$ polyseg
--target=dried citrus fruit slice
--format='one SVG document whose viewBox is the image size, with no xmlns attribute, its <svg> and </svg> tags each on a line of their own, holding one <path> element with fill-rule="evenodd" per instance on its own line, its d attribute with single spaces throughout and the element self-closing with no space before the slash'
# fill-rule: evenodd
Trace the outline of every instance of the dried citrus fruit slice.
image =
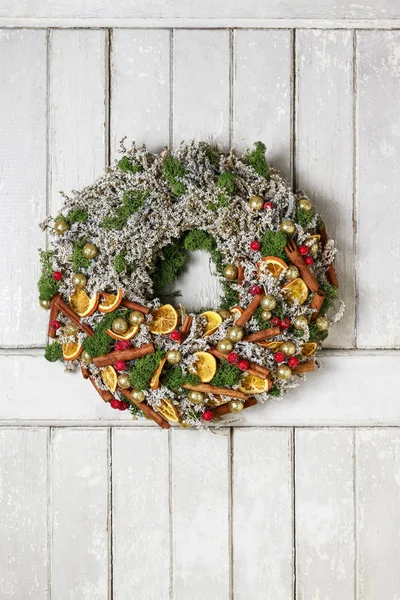
<svg viewBox="0 0 400 600">
<path fill-rule="evenodd" d="M 123 291 L 121 287 L 118 291 L 117 295 L 109 294 L 104 298 L 102 302 L 99 302 L 98 306 L 98 310 L 103 313 L 107 313 L 111 312 L 117 308 L 121 302 L 123 295 Z"/>
<path fill-rule="evenodd" d="M 178 320 L 178 316 L 177 312 L 173 306 L 169 304 L 167 304 L 151 311 L 153 319 L 149 324 L 149 328 L 152 334 L 168 334 L 176 328 Z"/>
<path fill-rule="evenodd" d="M 67 342 L 62 345 L 63 355 L 64 360 L 69 361 L 75 360 L 80 354 L 82 350 L 82 346 L 77 342 Z"/>
<path fill-rule="evenodd" d="M 200 351 L 193 354 L 198 357 L 198 359 L 191 370 L 194 373 L 200 378 L 201 382 L 206 383 L 211 381 L 214 376 L 216 372 L 216 361 L 215 357 L 211 354 L 203 351 Z"/>
<path fill-rule="evenodd" d="M 100 371 L 101 377 L 103 381 L 110 391 L 113 393 L 116 391 L 117 383 L 117 374 L 113 366 L 112 367 L 111 365 L 106 367 Z"/>
<path fill-rule="evenodd" d="M 280 348 L 284 342 L 282 341 L 269 341 L 271 342 L 261 341 L 263 342 L 258 342 L 258 345 L 267 348 L 273 352 L 277 352 Z"/>
<path fill-rule="evenodd" d="M 282 288 L 280 292 L 285 298 L 288 302 L 292 304 L 297 300 L 299 304 L 303 304 L 307 300 L 308 294 L 308 289 L 306 283 L 301 278 L 297 278 L 288 283 Z"/>
<path fill-rule="evenodd" d="M 269 390 L 270 388 L 270 381 L 269 377 L 265 380 L 248 373 L 246 373 L 241 379 L 239 385 L 239 390 L 246 394 L 260 394 Z"/>
<path fill-rule="evenodd" d="M 239 306 L 233 306 L 229 311 L 232 316 L 233 316 L 235 322 L 243 312 L 243 309 Z"/>
<path fill-rule="evenodd" d="M 114 339 L 119 340 L 129 340 L 133 338 L 137 333 L 139 329 L 139 326 L 135 325 L 129 325 L 127 330 L 123 334 L 121 333 L 116 333 L 111 330 L 112 329 L 107 329 L 106 332 L 108 335 Z"/>
<path fill-rule="evenodd" d="M 98 305 L 99 298 L 99 294 L 96 294 L 90 298 L 84 289 L 78 289 L 73 292 L 69 299 L 69 302 L 74 311 L 81 317 L 85 317 L 89 316 L 94 313 Z"/>
<path fill-rule="evenodd" d="M 171 400 L 167 398 L 163 398 L 160 405 L 157 406 L 156 409 L 164 418 L 171 422 L 179 422 L 179 417 L 176 409 Z"/>
<path fill-rule="evenodd" d="M 202 312 L 201 316 L 205 317 L 206 321 L 207 321 L 206 328 L 204 332 L 202 337 L 209 335 L 216 331 L 222 322 L 222 318 L 220 314 L 216 312 L 212 311 L 207 311 L 203 313 Z"/>
<path fill-rule="evenodd" d="M 262 260 L 258 262 L 257 267 L 258 265 L 259 272 L 264 273 L 268 273 L 275 277 L 277 277 L 281 274 L 284 269 L 288 268 L 288 265 L 281 259 L 277 257 L 271 256 L 267 256 L 262 258 Z"/>
<path fill-rule="evenodd" d="M 166 361 L 166 357 L 165 357 L 163 358 L 162 358 L 157 368 L 154 372 L 150 380 L 149 387 L 154 390 L 159 388 L 159 380 L 161 373 Z"/>
<path fill-rule="evenodd" d="M 306 342 L 308 343 L 304 343 L 301 347 L 301 354 L 306 357 L 308 357 L 315 353 L 317 349 L 317 345 L 318 346 L 316 342 Z"/>
</svg>

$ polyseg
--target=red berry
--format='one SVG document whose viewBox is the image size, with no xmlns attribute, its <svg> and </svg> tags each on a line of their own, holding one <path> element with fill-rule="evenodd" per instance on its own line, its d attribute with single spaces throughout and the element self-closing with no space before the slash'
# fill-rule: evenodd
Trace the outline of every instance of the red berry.
<svg viewBox="0 0 400 600">
<path fill-rule="evenodd" d="M 127 366 L 125 362 L 126 361 L 120 360 L 114 364 L 115 369 L 118 371 L 122 371 L 126 370 Z"/>
<path fill-rule="evenodd" d="M 314 259 L 310 256 L 306 256 L 304 260 L 307 265 L 312 265 L 314 263 Z"/>
<path fill-rule="evenodd" d="M 246 359 L 241 359 L 237 364 L 237 365 L 239 369 L 244 371 L 248 369 L 249 367 L 249 361 L 245 360 Z"/>
<path fill-rule="evenodd" d="M 294 368 L 292 367 L 296 367 L 299 363 L 299 359 L 293 356 L 289 358 L 288 363 L 289 367 Z"/>
<path fill-rule="evenodd" d="M 116 350 L 121 351 L 126 350 L 130 348 L 130 341 L 128 340 L 120 340 L 116 342 L 115 347 Z"/>
<path fill-rule="evenodd" d="M 206 421 L 211 421 L 213 419 L 213 415 L 212 411 L 205 411 L 202 416 L 202 418 Z"/>
<path fill-rule="evenodd" d="M 228 361 L 233 364 L 235 364 L 239 362 L 239 356 L 236 352 L 232 352 L 227 355 L 227 357 Z"/>
<path fill-rule="evenodd" d="M 277 352 L 274 356 L 275 361 L 278 363 L 284 362 L 285 358 L 285 356 L 283 352 Z"/>
<path fill-rule="evenodd" d="M 116 399 L 113 399 L 110 403 L 111 407 L 114 409 L 119 409 L 120 405 L 120 401 Z"/>
<path fill-rule="evenodd" d="M 286 329 L 290 327 L 291 323 L 289 319 L 288 318 L 284 318 L 286 319 L 281 320 L 280 324 L 281 328 Z"/>
<path fill-rule="evenodd" d="M 274 204 L 272 202 L 268 201 L 269 202 L 265 202 L 264 207 L 264 209 L 272 209 L 274 208 Z"/>
<path fill-rule="evenodd" d="M 118 341 L 116 342 L 114 347 L 116 351 L 121 351 L 123 349 L 121 343 L 122 345 L 122 341 Z"/>
<path fill-rule="evenodd" d="M 62 273 L 60 271 L 56 271 L 52 273 L 52 276 L 53 280 L 58 281 L 60 281 L 62 278 Z"/>
<path fill-rule="evenodd" d="M 250 289 L 250 293 L 255 296 L 261 293 L 261 287 L 257 285 L 252 285 Z"/>
<path fill-rule="evenodd" d="M 120 401 L 119 404 L 118 409 L 122 411 L 126 410 L 128 408 L 128 404 L 126 402 L 122 401 Z"/>
<path fill-rule="evenodd" d="M 173 330 L 169 335 L 170 339 L 174 341 L 178 341 L 180 338 L 180 332 L 176 330 Z"/>
<path fill-rule="evenodd" d="M 309 251 L 307 246 L 306 245 L 302 245 L 299 247 L 299 251 L 301 255 L 305 255 L 308 254 L 308 250 Z"/>
<path fill-rule="evenodd" d="M 50 327 L 55 330 L 57 330 L 61 327 L 61 323 L 57 320 L 54 320 L 50 322 Z"/>
<path fill-rule="evenodd" d="M 250 244 L 250 248 L 255 251 L 258 251 L 260 249 L 261 245 L 261 243 L 257 240 L 253 240 Z"/>
<path fill-rule="evenodd" d="M 277 317 L 273 317 L 271 320 L 271 324 L 275 327 L 279 327 L 281 324 L 281 320 Z"/>
</svg>

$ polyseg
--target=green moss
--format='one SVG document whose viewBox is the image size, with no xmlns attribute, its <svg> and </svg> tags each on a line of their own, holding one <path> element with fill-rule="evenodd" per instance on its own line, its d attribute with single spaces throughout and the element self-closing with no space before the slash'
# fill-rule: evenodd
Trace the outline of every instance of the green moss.
<svg viewBox="0 0 400 600">
<path fill-rule="evenodd" d="M 250 152 L 245 156 L 244 161 L 247 166 L 253 167 L 256 172 L 263 177 L 267 178 L 269 174 L 269 168 L 265 156 L 266 145 L 259 141 L 254 143 L 255 149 L 251 152 Z"/>
<path fill-rule="evenodd" d="M 146 190 L 129 190 L 124 192 L 123 197 L 122 204 L 117 208 L 113 217 L 107 217 L 102 221 L 101 226 L 108 230 L 115 229 L 120 230 L 126 225 L 129 218 L 132 215 L 142 208 L 150 192 Z"/>
<path fill-rule="evenodd" d="M 86 242 L 84 239 L 74 244 L 74 247 L 72 255 L 72 260 L 75 272 L 79 272 L 84 269 L 88 268 L 91 262 L 82 254 L 82 250 Z"/>
<path fill-rule="evenodd" d="M 135 269 L 135 264 L 131 263 L 129 263 L 126 259 L 125 255 L 125 251 L 121 251 L 114 259 L 113 264 L 114 270 L 119 274 L 125 271 L 129 276 Z"/>
<path fill-rule="evenodd" d="M 229 200 L 224 194 L 220 194 L 218 197 L 217 202 L 212 202 L 208 203 L 207 208 L 207 209 L 212 211 L 215 212 L 220 208 L 227 208 L 229 205 Z"/>
<path fill-rule="evenodd" d="M 317 341 L 315 342 L 324 341 L 328 336 L 328 331 L 320 331 L 316 326 L 314 323 L 310 323 L 309 328 L 309 337 L 310 341 Z"/>
<path fill-rule="evenodd" d="M 322 283 L 320 286 L 322 290 L 323 290 L 325 294 L 325 298 L 320 310 L 320 314 L 325 314 L 333 305 L 338 296 L 338 291 L 336 287 L 328 283 Z"/>
<path fill-rule="evenodd" d="M 40 255 L 41 269 L 41 275 L 38 283 L 39 299 L 48 301 L 58 292 L 59 286 L 59 282 L 53 280 L 52 275 L 53 270 L 51 262 L 53 254 L 53 251 L 43 251 L 39 250 Z"/>
<path fill-rule="evenodd" d="M 240 300 L 238 292 L 232 288 L 228 282 L 222 282 L 223 293 L 220 300 L 220 308 L 228 310 L 234 306 L 238 305 L 240 302 Z"/>
<path fill-rule="evenodd" d="M 130 160 L 125 156 L 119 160 L 117 164 L 118 168 L 125 173 L 132 173 L 134 174 L 138 172 L 142 172 L 143 168 L 139 165 L 133 161 Z"/>
<path fill-rule="evenodd" d="M 126 317 L 129 311 L 125 309 L 123 310 L 119 309 L 105 315 L 101 321 L 94 326 L 94 335 L 90 337 L 85 338 L 82 344 L 82 348 L 92 357 L 100 356 L 109 352 L 114 342 L 114 340 L 105 331 L 110 328 L 113 320 L 120 317 Z"/>
<path fill-rule="evenodd" d="M 163 255 L 159 257 L 156 263 L 153 278 L 155 290 L 159 291 L 174 281 L 177 276 L 183 271 L 188 258 L 187 253 L 181 241 L 168 245 L 163 251 Z"/>
<path fill-rule="evenodd" d="M 185 376 L 180 365 L 174 366 L 164 373 L 161 379 L 162 384 L 173 392 L 176 393 L 182 392 L 184 390 L 183 386 L 186 382 L 191 385 L 197 385 L 200 381 L 199 377 L 195 374 L 187 373 Z"/>
<path fill-rule="evenodd" d="M 158 349 L 154 354 L 149 354 L 134 361 L 133 366 L 129 373 L 132 386 L 138 390 L 144 390 L 148 388 L 151 377 L 166 353 Z"/>
<path fill-rule="evenodd" d="M 217 186 L 225 191 L 227 194 L 231 195 L 235 192 L 235 187 L 234 182 L 236 178 L 236 174 L 228 171 L 223 171 L 219 176 L 217 182 Z"/>
<path fill-rule="evenodd" d="M 163 165 L 163 171 L 164 175 L 168 182 L 173 192 L 177 196 L 182 196 L 186 191 L 186 185 L 180 180 L 187 175 L 187 171 L 181 163 L 175 158 L 171 156 L 168 156 L 165 161 Z"/>
<path fill-rule="evenodd" d="M 199 146 L 204 153 L 208 159 L 213 168 L 218 169 L 220 161 L 220 157 L 217 151 L 212 148 L 208 143 L 204 142 L 199 142 Z"/>
<path fill-rule="evenodd" d="M 260 329 L 261 330 L 269 328 L 271 327 L 270 321 L 267 321 L 262 318 L 262 314 L 263 310 L 261 306 L 259 306 L 255 311 L 253 315 Z"/>
<path fill-rule="evenodd" d="M 268 392 L 268 395 L 272 397 L 278 397 L 282 394 L 281 393 L 279 389 L 279 388 L 273 386 Z"/>
<path fill-rule="evenodd" d="M 188 232 L 184 238 L 184 248 L 190 251 L 204 250 L 209 252 L 213 251 L 216 247 L 216 241 L 214 237 L 210 234 L 202 230 L 195 229 Z"/>
<path fill-rule="evenodd" d="M 314 213 L 311 209 L 310 211 L 300 208 L 297 209 L 296 219 L 299 224 L 304 228 L 307 228 L 310 224 L 314 218 Z"/>
<path fill-rule="evenodd" d="M 293 332 L 291 327 L 290 331 L 294 337 L 299 338 L 304 337 L 304 330 L 299 330 L 293 329 Z"/>
<path fill-rule="evenodd" d="M 62 360 L 63 356 L 62 345 L 57 342 L 53 342 L 55 343 L 48 344 L 45 349 L 45 353 L 44 354 L 46 359 L 50 362 L 55 362 L 59 360 Z"/>
<path fill-rule="evenodd" d="M 67 213 L 66 220 L 70 225 L 76 222 L 79 222 L 86 223 L 88 219 L 88 211 L 85 209 L 81 209 L 77 209 L 71 210 Z"/>
<path fill-rule="evenodd" d="M 270 230 L 266 230 L 262 239 L 261 246 L 261 251 L 263 256 L 274 256 L 286 261 L 288 258 L 284 250 L 287 240 L 286 235 L 279 231 L 275 232 Z"/>
<path fill-rule="evenodd" d="M 237 366 L 226 362 L 224 362 L 218 367 L 215 375 L 211 381 L 211 385 L 214 385 L 220 387 L 231 387 L 237 384 L 241 378 L 242 372 Z"/>
</svg>

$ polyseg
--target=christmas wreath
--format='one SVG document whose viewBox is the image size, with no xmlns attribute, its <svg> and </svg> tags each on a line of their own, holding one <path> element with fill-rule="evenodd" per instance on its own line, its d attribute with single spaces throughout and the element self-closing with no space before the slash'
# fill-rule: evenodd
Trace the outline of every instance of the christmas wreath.
<svg viewBox="0 0 400 600">
<path fill-rule="evenodd" d="M 84 378 L 89 379 L 101 397 L 115 409 L 130 411 L 135 418 L 145 416 L 167 429 L 173 421 L 184 427 L 205 427 L 209 421 L 221 422 L 221 416 L 280 396 L 316 367 L 315 352 L 328 334 L 328 326 L 340 317 L 343 307 L 330 320 L 326 314 L 336 299 L 338 285 L 333 263 L 335 252 L 334 241 L 328 238 L 323 222 L 303 192 L 293 193 L 278 173 L 266 163 L 264 143 L 258 142 L 241 156 L 219 152 L 208 143 L 184 143 L 174 152 L 149 153 L 144 146 L 127 149 L 121 144 L 122 158 L 92 185 L 65 198 L 62 211 L 54 220 L 50 216 L 41 226 L 51 232 L 51 250 L 41 251 L 42 272 L 38 285 L 41 305 L 50 311 L 46 357 L 48 361 L 63 361 L 68 369 L 79 367 Z M 164 294 L 185 267 L 190 251 L 207 250 L 224 293 L 218 306 L 192 313 Z"/>
</svg>

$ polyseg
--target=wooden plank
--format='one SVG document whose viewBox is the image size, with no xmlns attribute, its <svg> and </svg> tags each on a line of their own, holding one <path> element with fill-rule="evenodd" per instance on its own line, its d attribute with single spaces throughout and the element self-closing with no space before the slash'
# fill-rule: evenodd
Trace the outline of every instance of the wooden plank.
<svg viewBox="0 0 400 600">
<path fill-rule="evenodd" d="M 168 435 L 162 430 L 123 430 L 116 428 L 113 433 L 113 590 L 114 598 L 128 598 L 133 596 L 137 600 L 153 598 L 158 600 L 169 599 L 169 568 L 170 564 L 169 531 L 169 484 Z M 153 571 L 154 577 L 149 576 Z"/>
<path fill-rule="evenodd" d="M 158 152 L 169 143 L 170 83 L 170 32 L 166 30 L 127 30 L 117 30 L 113 32 L 111 60 L 112 69 L 111 76 L 111 151 L 113 159 L 118 158 L 119 142 L 123 137 L 127 136 L 126 144 L 129 146 L 133 139 L 138 145 L 144 143 L 150 151 Z"/>
<path fill-rule="evenodd" d="M 400 432 L 395 429 L 363 429 L 356 431 L 356 455 L 357 459 L 356 476 L 358 528 L 358 597 L 364 600 L 374 600 L 378 598 L 397 598 L 400 587 L 400 572 L 398 566 L 398 560 L 400 549 L 400 513 L 399 506 L 400 484 Z"/>
<path fill-rule="evenodd" d="M 301 30 L 296 33 L 297 92 L 296 99 L 296 186 L 307 192 L 324 220 L 328 232 L 338 244 L 337 270 L 340 286 L 340 296 L 346 303 L 345 315 L 339 324 L 332 328 L 330 336 L 326 343 L 327 347 L 353 347 L 355 342 L 355 267 L 353 233 L 353 122 L 353 33 L 348 31 L 311 31 Z"/>
<path fill-rule="evenodd" d="M 267 145 L 267 160 L 276 168 L 282 171 L 282 175 L 289 181 L 291 177 L 291 105 L 292 49 L 291 32 L 287 30 L 236 30 L 234 35 L 233 128 L 233 146 L 240 152 L 259 139 Z"/>
<path fill-rule="evenodd" d="M 333 600 L 354 599 L 354 569 L 355 563 L 353 472 L 353 430 L 346 429 L 316 430 L 298 429 L 296 433 L 295 497 L 296 531 L 296 585 L 298 598 L 315 598 L 324 597 Z"/>
<path fill-rule="evenodd" d="M 48 434 L 47 429 L 0 429 L 0 562 L 1 566 L 0 579 L 0 598 L 15 598 L 19 600 L 47 598 L 47 575 L 48 563 L 47 540 L 47 444 Z"/>
<path fill-rule="evenodd" d="M 99 30 L 52 30 L 50 37 L 50 75 L 49 112 L 50 192 L 50 213 L 55 216 L 62 202 L 60 191 L 68 193 L 74 189 L 79 189 L 91 183 L 101 174 L 106 162 L 106 72 L 106 32 Z"/>
<path fill-rule="evenodd" d="M 400 62 L 399 55 L 400 31 L 383 32 L 361 32 L 357 34 L 357 174 L 358 232 L 357 240 L 358 268 L 358 320 L 357 335 L 359 347 L 400 347 L 400 336 L 398 292 L 399 288 L 397 276 L 400 250 L 397 239 L 397 224 L 400 217 L 398 165 L 400 150 L 398 97 L 400 92 Z M 384 306 L 384 319 L 379 318 L 378 304 Z"/>
<path fill-rule="evenodd" d="M 0 217 L 2 224 L 2 234 L 0 238 L 0 270 L 2 274 L 0 324 L 0 346 L 36 346 L 44 343 L 47 314 L 39 307 L 36 283 L 39 277 L 40 269 L 37 248 L 44 245 L 45 237 L 38 225 L 46 216 L 46 35 L 44 31 L 16 31 L 0 31 L 0 53 L 2 57 L 0 68 L 0 129 L 1 133 L 0 156 L 1 199 Z"/>
<path fill-rule="evenodd" d="M 70 599 L 72 589 L 76 598 L 90 598 L 94 600 L 108 600 L 108 529 L 109 525 L 108 478 L 108 461 L 107 452 L 108 438 L 106 429 L 91 430 L 87 428 L 83 430 L 55 429 L 53 433 L 52 448 L 52 490 L 51 494 L 52 514 L 52 571 L 51 576 L 52 596 L 59 600 Z"/>
<path fill-rule="evenodd" d="M 173 555 L 173 587 L 171 596 L 176 600 L 186 599 L 199 600 L 206 598 L 217 598 L 221 600 L 230 598 L 229 571 L 229 451 L 229 431 L 220 430 L 216 436 L 206 432 L 172 430 L 172 521 Z"/>
<path fill-rule="evenodd" d="M 232 539 L 233 551 L 233 586 L 235 600 L 245 600 L 252 598 L 273 598 L 277 600 L 291 598 L 293 594 L 293 530 L 292 517 L 293 513 L 292 500 L 292 432 L 288 429 L 244 429 L 234 431 L 233 446 L 233 533 Z"/>
</svg>

